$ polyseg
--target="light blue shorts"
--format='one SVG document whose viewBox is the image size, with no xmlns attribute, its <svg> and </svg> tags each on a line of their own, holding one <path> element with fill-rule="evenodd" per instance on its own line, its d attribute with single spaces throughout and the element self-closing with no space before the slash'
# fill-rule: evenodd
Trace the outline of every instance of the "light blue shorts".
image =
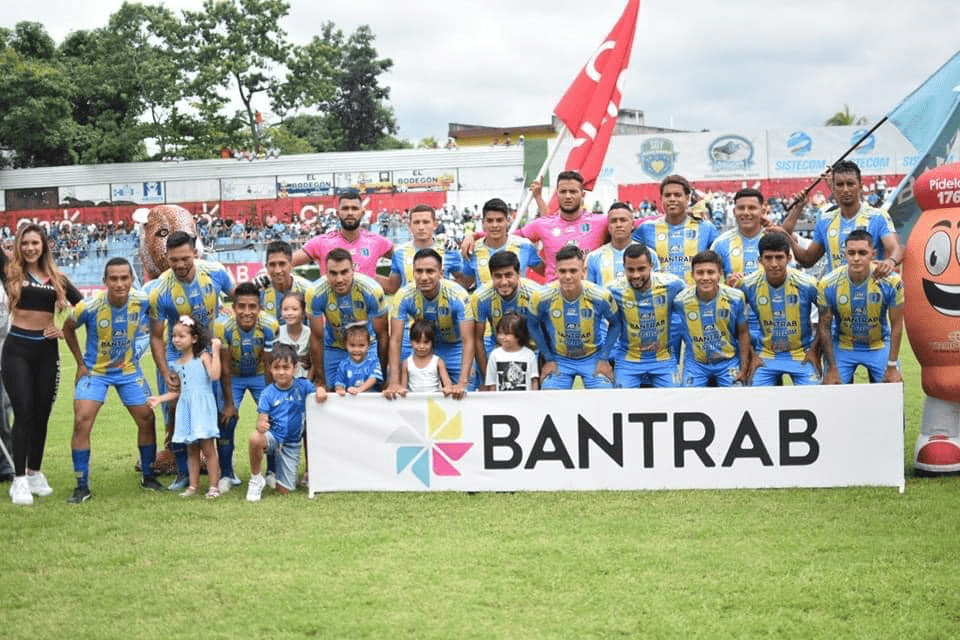
<svg viewBox="0 0 960 640">
<path fill-rule="evenodd" d="M 265 435 L 267 444 L 266 453 L 276 455 L 276 476 L 278 484 L 291 491 L 295 490 L 297 485 L 296 481 L 301 445 L 299 441 L 295 443 L 285 443 L 278 440 L 271 431 L 267 431 Z"/>
<path fill-rule="evenodd" d="M 151 393 L 142 371 L 138 371 L 130 374 L 113 373 L 101 374 L 90 374 L 81 378 L 76 385 L 74 395 L 74 400 L 90 400 L 103 404 L 105 400 L 109 387 L 114 386 L 123 404 L 128 407 L 133 406 L 145 405 Z"/>
<path fill-rule="evenodd" d="M 605 376 L 596 373 L 596 369 L 599 358 L 598 354 L 578 359 L 556 356 L 557 369 L 542 380 L 541 390 L 572 389 L 576 377 L 580 375 L 585 389 L 605 389 L 614 388 L 614 382 Z"/>
<path fill-rule="evenodd" d="M 840 348 L 834 343 L 834 349 L 838 372 L 842 383 L 849 384 L 853 382 L 854 374 L 857 367 L 861 365 L 867 370 L 870 383 L 877 383 L 882 380 L 886 369 L 889 355 L 889 344 L 883 348 L 874 350 L 848 350 Z"/>
<path fill-rule="evenodd" d="M 790 376 L 794 386 L 816 385 L 820 384 L 815 367 L 809 362 L 798 362 L 786 359 L 764 358 L 764 364 L 755 371 L 752 382 L 752 386 L 775 386 L 783 376 Z"/>
<path fill-rule="evenodd" d="M 615 364 L 615 377 L 619 388 L 639 388 L 643 387 L 666 388 L 678 387 L 680 378 L 678 368 L 675 362 L 669 361 L 634 362 L 618 359 Z"/>
</svg>

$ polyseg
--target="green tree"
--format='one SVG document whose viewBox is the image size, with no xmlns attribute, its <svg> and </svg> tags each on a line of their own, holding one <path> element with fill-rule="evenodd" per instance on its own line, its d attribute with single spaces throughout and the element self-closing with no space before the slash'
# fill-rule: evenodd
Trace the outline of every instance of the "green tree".
<svg viewBox="0 0 960 640">
<path fill-rule="evenodd" d="M 834 114 L 824 122 L 825 126 L 838 126 L 861 125 L 867 123 L 867 119 L 862 116 L 858 116 L 851 113 L 849 106 L 845 104 L 843 110 L 839 111 Z"/>
</svg>

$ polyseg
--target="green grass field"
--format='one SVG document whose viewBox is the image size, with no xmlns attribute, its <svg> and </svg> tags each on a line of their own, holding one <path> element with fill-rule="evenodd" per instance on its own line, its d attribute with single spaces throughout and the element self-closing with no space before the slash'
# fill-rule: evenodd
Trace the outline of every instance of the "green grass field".
<svg viewBox="0 0 960 640">
<path fill-rule="evenodd" d="M 62 388 L 51 423 L 44 466 L 55 493 L 26 509 L 0 499 L 6 547 L 0 559 L 0 638 L 502 638 L 960 638 L 960 578 L 956 552 L 960 518 L 960 478 L 914 478 L 909 470 L 922 402 L 918 368 L 908 348 L 904 348 L 907 488 L 903 495 L 889 488 L 504 494 L 337 494 L 308 499 L 302 490 L 285 498 L 267 490 L 259 505 L 244 502 L 245 485 L 215 502 L 140 491 L 135 472 L 135 427 L 112 391 L 93 432 L 92 501 L 76 507 L 64 503 L 73 486 L 69 447 L 72 424 L 71 390 L 75 368 L 64 346 Z M 249 403 L 241 414 L 237 440 L 243 443 L 255 420 Z M 234 457 L 242 480 L 249 477 L 243 446 Z"/>
</svg>

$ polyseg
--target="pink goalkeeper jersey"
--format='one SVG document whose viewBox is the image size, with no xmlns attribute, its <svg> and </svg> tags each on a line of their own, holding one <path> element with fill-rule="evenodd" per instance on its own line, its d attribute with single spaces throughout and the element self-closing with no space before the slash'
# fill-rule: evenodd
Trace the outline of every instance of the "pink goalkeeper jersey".
<svg viewBox="0 0 960 640">
<path fill-rule="evenodd" d="M 546 268 L 545 277 L 548 282 L 555 280 L 556 252 L 565 245 L 572 244 L 578 246 L 586 254 L 604 244 L 607 230 L 607 216 L 603 214 L 595 214 L 582 209 L 577 219 L 567 221 L 559 214 L 538 218 L 530 222 L 516 232 L 520 235 L 534 242 L 540 242 L 543 246 L 543 257 Z"/>
<path fill-rule="evenodd" d="M 314 237 L 304 245 L 303 250 L 319 267 L 321 273 L 325 273 L 325 265 L 326 255 L 335 248 L 343 248 L 351 254 L 355 271 L 371 277 L 376 276 L 376 267 L 379 259 L 393 249 L 392 243 L 384 237 L 370 231 L 361 229 L 355 241 L 350 243 L 342 236 L 339 230 L 334 230 Z"/>
</svg>

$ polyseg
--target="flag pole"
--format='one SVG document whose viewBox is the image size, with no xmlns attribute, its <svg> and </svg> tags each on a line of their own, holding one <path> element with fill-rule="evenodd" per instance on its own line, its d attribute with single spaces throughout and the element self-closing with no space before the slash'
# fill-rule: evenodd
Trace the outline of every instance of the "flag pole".
<svg viewBox="0 0 960 640">
<path fill-rule="evenodd" d="M 541 166 L 533 181 L 541 181 L 547 170 L 555 158 L 558 151 L 562 143 L 566 138 L 570 131 L 561 120 L 556 143 Z M 532 199 L 532 192 L 529 188 L 525 188 L 525 192 L 520 205 L 517 210 L 517 214 L 511 224 L 509 232 L 512 232 L 520 226 L 521 216 L 525 221 L 527 209 Z"/>
</svg>

